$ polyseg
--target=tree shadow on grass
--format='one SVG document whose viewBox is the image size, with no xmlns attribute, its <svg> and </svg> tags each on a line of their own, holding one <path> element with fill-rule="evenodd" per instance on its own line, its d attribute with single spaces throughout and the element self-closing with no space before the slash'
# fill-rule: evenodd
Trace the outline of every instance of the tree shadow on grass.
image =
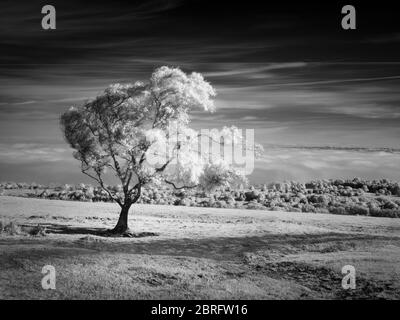
<svg viewBox="0 0 400 320">
<path fill-rule="evenodd" d="M 215 259 L 216 260 L 242 260 L 247 254 L 252 252 L 269 260 L 279 259 L 289 254 L 299 254 L 303 252 L 328 253 L 338 251 L 354 250 L 356 248 L 362 249 L 373 244 L 377 245 L 381 242 L 393 241 L 393 238 L 384 236 L 360 234 L 327 233 L 323 234 L 267 234 L 259 236 L 237 237 L 184 238 L 163 239 L 151 238 L 160 235 L 152 232 L 141 232 L 135 233 L 130 237 L 139 238 L 148 237 L 150 241 L 126 242 L 122 245 L 118 242 L 97 240 L 90 236 L 97 236 L 107 238 L 117 238 L 107 233 L 111 229 L 95 227 L 87 227 L 59 224 L 46 223 L 41 225 L 46 228 L 46 233 L 50 234 L 79 235 L 83 236 L 84 246 L 96 247 L 96 242 L 101 241 L 99 249 L 110 252 L 118 252 L 136 254 L 146 254 Z"/>
<path fill-rule="evenodd" d="M 120 236 L 110 233 L 111 229 L 107 228 L 89 227 L 85 227 L 69 225 L 58 224 L 46 223 L 40 223 L 39 225 L 45 229 L 45 233 L 50 234 L 78 235 L 90 235 L 104 237 L 120 237 Z M 158 236 L 158 233 L 148 232 L 135 232 L 130 234 L 130 237 L 135 238 Z M 27 228 L 32 225 L 26 225 Z"/>
</svg>

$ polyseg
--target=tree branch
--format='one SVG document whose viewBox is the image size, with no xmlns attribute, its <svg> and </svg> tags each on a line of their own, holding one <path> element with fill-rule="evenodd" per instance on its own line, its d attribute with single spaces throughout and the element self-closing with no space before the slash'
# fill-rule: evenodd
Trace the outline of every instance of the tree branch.
<svg viewBox="0 0 400 320">
<path fill-rule="evenodd" d="M 94 171 L 96 172 L 97 178 L 86 171 L 90 170 L 88 169 L 81 168 L 81 172 L 94 180 L 100 184 L 101 188 L 107 192 L 112 200 L 119 204 L 122 208 L 123 205 L 121 201 L 111 193 L 111 191 L 106 188 L 100 174 L 95 169 Z"/>
<path fill-rule="evenodd" d="M 178 190 L 183 189 L 192 189 L 197 187 L 200 185 L 189 186 L 185 186 L 177 187 L 173 182 L 166 180 L 165 181 L 166 183 L 171 185 L 176 189 Z"/>
</svg>

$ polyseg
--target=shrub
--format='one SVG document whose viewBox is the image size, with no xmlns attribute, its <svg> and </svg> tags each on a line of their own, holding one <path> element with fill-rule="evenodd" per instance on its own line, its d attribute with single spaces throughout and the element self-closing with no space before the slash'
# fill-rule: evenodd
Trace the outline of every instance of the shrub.
<svg viewBox="0 0 400 320">
<path fill-rule="evenodd" d="M 176 201 L 175 199 L 174 205 L 181 206 L 190 206 L 191 204 L 190 200 L 188 199 L 177 199 Z"/>
<path fill-rule="evenodd" d="M 314 213 L 316 212 L 316 208 L 313 205 L 309 204 L 304 204 L 302 208 L 302 212 L 307 212 Z"/>
<path fill-rule="evenodd" d="M 46 235 L 46 231 L 45 227 L 38 225 L 33 227 L 28 230 L 28 234 L 32 236 L 44 236 Z"/>
<path fill-rule="evenodd" d="M 246 192 L 245 195 L 245 200 L 248 201 L 257 200 L 259 195 L 259 193 L 257 191 L 253 190 L 254 191 Z"/>
<path fill-rule="evenodd" d="M 267 208 L 263 205 L 259 203 L 255 202 L 249 202 L 247 205 L 247 209 L 260 210 L 267 210 Z"/>
<path fill-rule="evenodd" d="M 375 210 L 372 212 L 371 213 L 372 216 L 379 217 L 397 218 L 400 218 L 400 210 L 394 209 L 396 210 L 388 209 L 384 209 L 380 210 Z"/>
<path fill-rule="evenodd" d="M 362 206 L 358 205 L 354 205 L 347 208 L 348 214 L 355 215 L 361 215 L 366 216 L 370 214 L 369 208 L 367 207 Z"/>
<path fill-rule="evenodd" d="M 227 203 L 223 200 L 219 200 L 221 201 L 217 201 L 214 203 L 214 207 L 217 208 L 225 208 L 227 207 Z"/>
<path fill-rule="evenodd" d="M 384 209 L 396 209 L 398 208 L 397 204 L 391 201 L 387 201 L 384 205 Z"/>
<path fill-rule="evenodd" d="M 329 211 L 333 214 L 344 215 L 346 214 L 346 209 L 344 207 L 340 206 L 336 207 L 330 207 Z"/>
<path fill-rule="evenodd" d="M 13 235 L 17 235 L 22 233 L 20 226 L 15 222 L 13 221 L 11 221 L 7 223 L 3 221 L 0 221 L 0 234 Z"/>
</svg>

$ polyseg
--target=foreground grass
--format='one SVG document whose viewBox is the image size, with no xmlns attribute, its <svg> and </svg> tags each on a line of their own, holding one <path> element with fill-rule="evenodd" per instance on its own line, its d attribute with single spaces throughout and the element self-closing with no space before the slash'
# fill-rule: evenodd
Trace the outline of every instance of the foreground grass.
<svg viewBox="0 0 400 320">
<path fill-rule="evenodd" d="M 240 210 L 142 205 L 134 206 L 131 214 L 130 227 L 142 236 L 133 239 L 109 238 L 97 236 L 99 230 L 110 228 L 116 223 L 118 208 L 112 204 L 67 202 L 6 197 L 0 197 L 0 219 L 11 220 L 23 229 L 39 225 L 46 228 L 46 236 L 14 235 L 0 235 L 0 299 L 249 299 L 316 299 L 373 298 L 400 299 L 400 221 L 381 218 Z M 341 288 L 341 267 L 351 263 L 356 269 L 356 290 L 346 291 Z M 49 264 L 56 268 L 57 276 L 56 290 L 45 290 L 41 289 L 42 267 Z M 157 236 L 148 236 L 147 232 L 154 232 Z"/>
</svg>

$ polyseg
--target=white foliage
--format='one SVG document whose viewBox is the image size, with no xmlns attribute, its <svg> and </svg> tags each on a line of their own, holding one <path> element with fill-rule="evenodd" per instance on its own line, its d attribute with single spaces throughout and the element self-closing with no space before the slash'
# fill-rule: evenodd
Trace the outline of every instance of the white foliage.
<svg viewBox="0 0 400 320">
<path fill-rule="evenodd" d="M 231 166 L 221 159 L 214 162 L 208 163 L 204 166 L 203 173 L 199 182 L 203 189 L 210 191 L 218 187 L 227 186 L 238 185 L 242 183 L 247 183 L 246 178 L 237 170 Z"/>
<path fill-rule="evenodd" d="M 80 107 L 71 109 L 62 116 L 61 121 L 66 139 L 75 150 L 74 156 L 80 160 L 85 171 L 92 170 L 96 173 L 102 173 L 107 169 L 114 169 L 122 184 L 126 183 L 125 179 L 131 172 L 136 177 L 132 180 L 142 183 L 155 183 L 165 180 L 172 182 L 178 187 L 189 186 L 198 186 L 209 189 L 234 183 L 239 180 L 243 181 L 239 171 L 221 159 L 210 158 L 208 154 L 199 154 L 199 132 L 188 127 L 190 109 L 199 108 L 212 113 L 215 109 L 214 100 L 216 93 L 212 86 L 198 73 L 187 74 L 178 68 L 164 67 L 155 69 L 148 82 L 137 82 L 129 84 L 112 84 L 99 96 Z M 224 128 L 220 133 L 226 143 L 243 144 L 242 131 L 233 126 Z"/>
</svg>

